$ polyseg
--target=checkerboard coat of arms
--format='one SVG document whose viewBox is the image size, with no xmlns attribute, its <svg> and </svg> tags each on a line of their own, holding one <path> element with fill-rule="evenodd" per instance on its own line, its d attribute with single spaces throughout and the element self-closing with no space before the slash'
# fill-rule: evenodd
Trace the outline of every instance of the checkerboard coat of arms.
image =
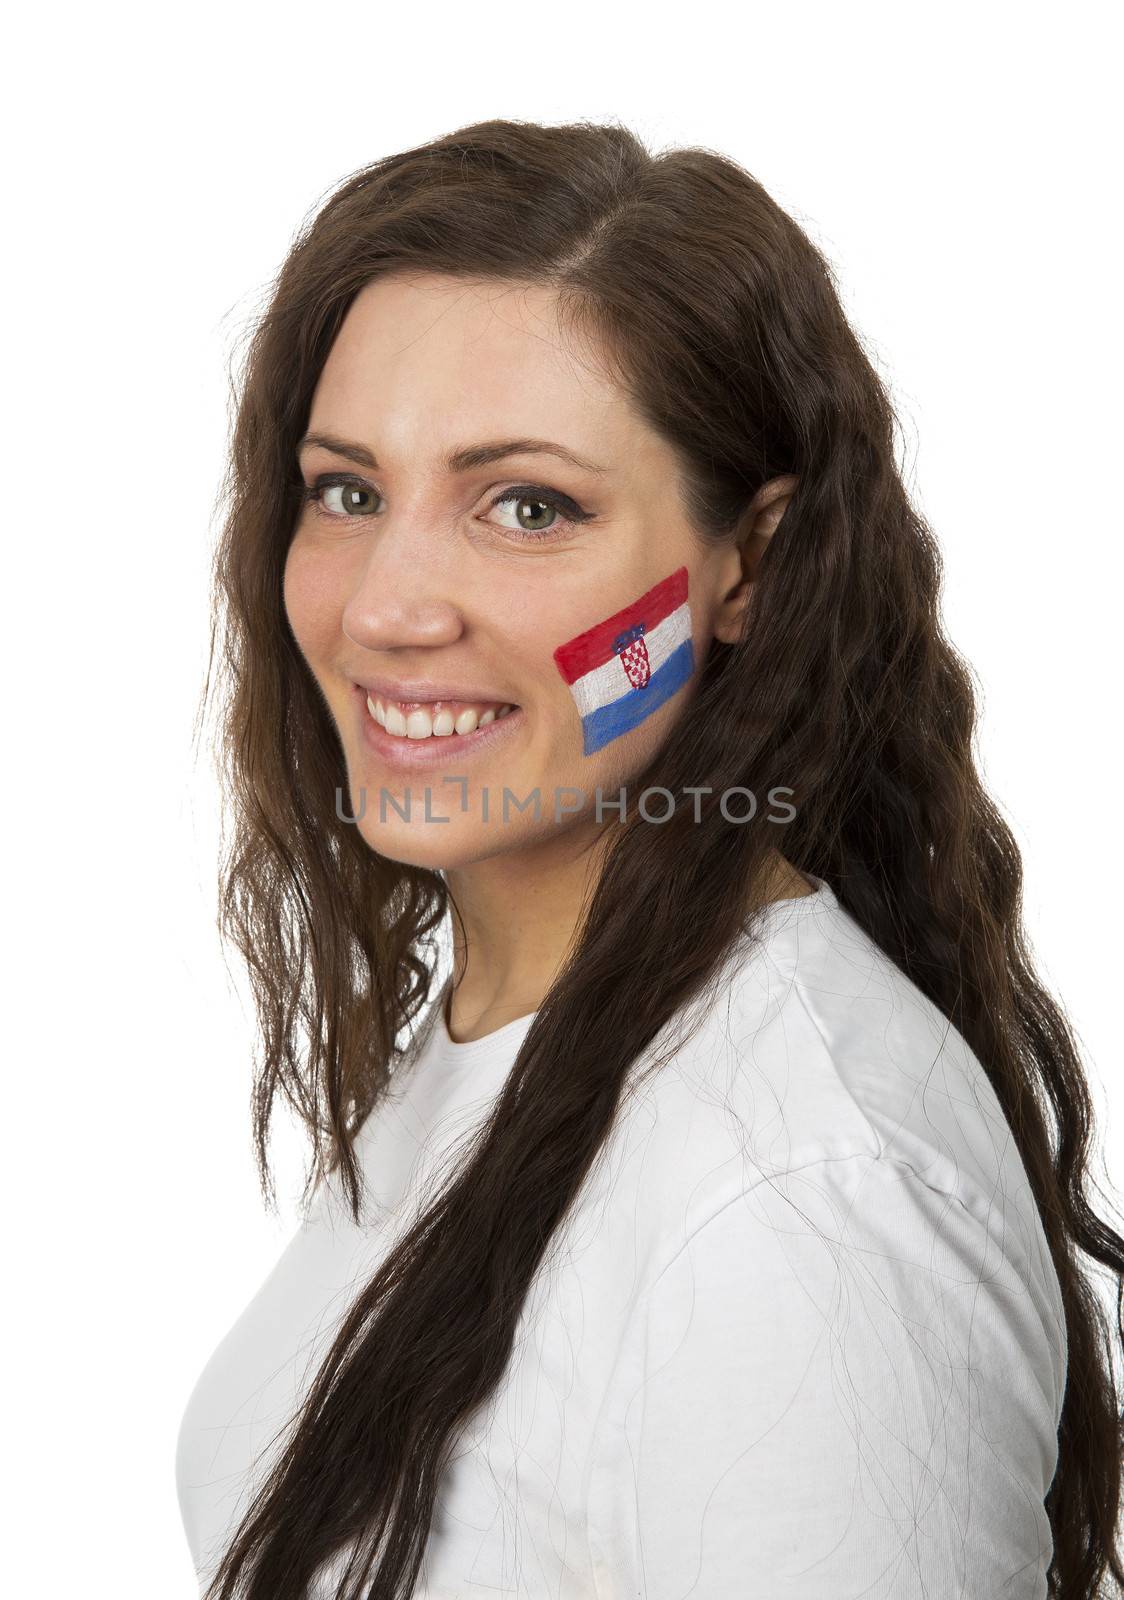
<svg viewBox="0 0 1124 1600">
<path fill-rule="evenodd" d="M 617 637 L 614 642 L 614 648 L 623 666 L 632 688 L 641 688 L 647 684 L 651 676 L 651 665 L 644 638 L 645 624 L 641 622 L 635 624 Z"/>
</svg>

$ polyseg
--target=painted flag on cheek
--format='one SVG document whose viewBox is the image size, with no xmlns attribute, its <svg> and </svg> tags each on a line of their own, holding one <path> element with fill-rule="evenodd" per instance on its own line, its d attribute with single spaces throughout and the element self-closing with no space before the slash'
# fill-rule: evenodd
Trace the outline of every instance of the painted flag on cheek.
<svg viewBox="0 0 1124 1600">
<path fill-rule="evenodd" d="M 628 606 L 555 649 L 554 658 L 573 695 L 583 724 L 583 754 L 588 755 L 636 726 L 656 710 L 690 677 L 694 666 L 690 615 L 687 599 L 687 568 L 683 565 Z"/>
</svg>

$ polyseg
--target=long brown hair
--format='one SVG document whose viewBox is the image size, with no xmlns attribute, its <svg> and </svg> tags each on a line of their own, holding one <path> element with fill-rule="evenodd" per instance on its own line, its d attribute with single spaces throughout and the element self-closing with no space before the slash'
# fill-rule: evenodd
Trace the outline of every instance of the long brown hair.
<svg viewBox="0 0 1124 1600">
<path fill-rule="evenodd" d="M 698 823 L 680 807 L 662 827 L 620 821 L 565 966 L 543 1001 L 472 1155 L 359 1293 L 208 1589 L 209 1600 L 299 1600 L 323 1564 L 352 1551 L 337 1596 L 406 1600 L 419 1572 L 438 1485 L 460 1425 L 500 1384 L 531 1278 L 610 1132 L 627 1071 L 675 1013 L 700 994 L 739 934 L 779 837 L 768 816 L 732 828 L 714 799 L 733 788 L 794 790 L 784 856 L 830 883 L 842 905 L 963 1035 L 986 1068 L 1028 1171 L 1065 1302 L 1069 1364 L 1056 1473 L 1046 1503 L 1054 1540 L 1049 1595 L 1091 1600 L 1106 1569 L 1124 1584 L 1113 1538 L 1120 1506 L 1122 1429 L 1112 1351 L 1124 1342 L 1124 1240 L 1089 1207 L 1092 1101 L 1069 1024 L 1034 972 L 1022 924 L 1020 853 L 973 763 L 975 704 L 971 674 L 941 630 L 939 551 L 902 485 L 891 402 L 843 313 L 829 266 L 802 230 L 742 167 L 703 147 L 654 154 L 617 123 L 554 126 L 490 119 L 374 163 L 344 180 L 297 236 L 253 331 L 239 391 L 214 587 L 224 695 L 221 752 L 235 823 L 222 863 L 220 925 L 248 966 L 265 1047 L 254 1087 L 254 1145 L 267 1203 L 274 1203 L 266 1141 L 278 1093 L 306 1124 L 313 1154 L 307 1186 L 334 1172 L 358 1223 L 364 1184 L 351 1146 L 433 996 L 438 932 L 454 905 L 440 873 L 381 858 L 336 811 L 347 780 L 339 737 L 284 617 L 281 577 L 300 502 L 295 456 L 319 373 L 349 305 L 363 285 L 397 268 L 550 286 L 572 328 L 593 339 L 641 415 L 678 452 L 684 502 L 699 540 L 729 540 L 757 487 L 777 474 L 800 482 L 764 558 L 744 636 L 702 661 L 692 717 L 680 719 L 635 786 L 707 787 Z M 1112 1329 L 1079 1250 L 1116 1277 L 1116 1326 Z"/>
</svg>

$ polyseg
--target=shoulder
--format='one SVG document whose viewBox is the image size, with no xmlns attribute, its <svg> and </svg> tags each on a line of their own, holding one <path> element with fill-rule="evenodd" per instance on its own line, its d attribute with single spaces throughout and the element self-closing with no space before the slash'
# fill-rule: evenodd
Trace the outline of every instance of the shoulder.
<svg viewBox="0 0 1124 1600">
<path fill-rule="evenodd" d="M 896 1159 L 860 1151 L 761 1177 L 717 1205 L 671 1253 L 637 1305 L 606 1400 L 590 1465 L 591 1545 L 609 1569 L 659 1581 L 653 1594 L 680 1594 L 701 1577 L 707 1593 L 735 1592 L 738 1573 L 753 1570 L 762 1596 L 936 1592 L 955 1574 L 972 1593 L 998 1593 L 1014 1574 L 1045 1570 L 1051 1534 L 1042 1503 L 1054 1475 L 1064 1370 L 1058 1331 L 1005 1254 L 1002 1233 Z"/>
<path fill-rule="evenodd" d="M 846 1365 L 854 1357 L 894 1379 L 894 1349 L 905 1368 L 920 1360 L 935 1394 L 954 1373 L 1003 1387 L 1009 1403 L 1022 1406 L 1030 1435 L 1044 1419 L 1048 1437 L 1059 1421 L 1065 1380 L 1065 1325 L 1040 1279 L 1026 1275 L 1021 1253 L 1011 1250 L 1000 1197 L 984 1214 L 954 1194 L 932 1186 L 902 1160 L 860 1152 L 848 1157 L 828 1158 L 759 1178 L 715 1206 L 670 1253 L 653 1278 L 640 1319 L 645 1324 L 647 1360 L 657 1362 L 685 1336 L 684 1308 L 703 1319 L 691 1334 L 702 1345 L 723 1347 L 731 1329 L 740 1327 L 746 1336 L 739 1357 L 756 1352 L 758 1376 L 795 1374 L 794 1353 L 801 1342 L 826 1338 Z"/>
<path fill-rule="evenodd" d="M 769 907 L 757 934 L 738 944 L 711 991 L 685 1024 L 682 1044 L 660 1051 L 657 1071 L 641 1068 L 630 1096 L 628 1140 L 639 1170 L 638 1214 L 650 1220 L 649 1284 L 704 1227 L 710 1239 L 759 1239 L 756 1218 L 765 1217 L 791 1230 L 807 1227 L 826 1269 L 844 1252 L 855 1249 L 898 1260 L 931 1255 L 937 1233 L 978 1269 L 988 1251 L 998 1258 L 1054 1345 L 1054 1375 L 1064 1377 L 1064 1317 L 1060 1292 L 1035 1200 L 1015 1141 L 986 1072 L 962 1036 L 845 911 L 823 883 L 815 895 Z"/>
<path fill-rule="evenodd" d="M 716 1183 L 730 1194 L 764 1176 L 832 1159 L 864 1154 L 900 1162 L 934 1188 L 974 1205 L 1020 1173 L 1017 1149 L 985 1070 L 960 1034 L 822 886 L 816 895 L 772 905 L 752 935 L 738 941 L 703 996 L 669 1025 L 637 1063 L 629 1085 L 630 1112 L 657 1142 L 665 1131 L 699 1179 L 710 1162 L 737 1155 L 740 1175 L 724 1165 Z"/>
</svg>

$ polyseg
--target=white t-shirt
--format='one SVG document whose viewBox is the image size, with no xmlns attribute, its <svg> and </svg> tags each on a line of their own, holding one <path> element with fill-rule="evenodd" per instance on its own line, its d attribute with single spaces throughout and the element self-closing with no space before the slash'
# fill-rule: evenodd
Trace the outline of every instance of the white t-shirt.
<svg viewBox="0 0 1124 1600">
<path fill-rule="evenodd" d="M 502 1386 L 463 1429 L 441 1486 L 416 1594 L 419 1600 L 632 1600 L 910 1600 L 924 1596 L 1044 1600 L 1052 1543 L 1043 1501 L 1055 1471 L 1067 1349 L 1061 1295 L 1024 1167 L 987 1075 L 961 1037 L 842 908 L 823 879 L 812 894 L 766 907 L 760 948 L 739 941 L 717 985 L 690 1019 L 701 1023 L 668 1063 L 626 1095 L 611 1135 L 533 1281 Z M 385 1211 L 356 1229 L 333 1179 L 199 1379 L 183 1417 L 176 1461 L 182 1519 L 203 1588 L 279 1430 L 304 1394 L 349 1302 L 482 1124 L 533 1018 L 528 1015 L 470 1043 L 452 1043 L 440 1012 L 423 1050 L 362 1128 L 357 1145 L 367 1182 Z"/>
</svg>

